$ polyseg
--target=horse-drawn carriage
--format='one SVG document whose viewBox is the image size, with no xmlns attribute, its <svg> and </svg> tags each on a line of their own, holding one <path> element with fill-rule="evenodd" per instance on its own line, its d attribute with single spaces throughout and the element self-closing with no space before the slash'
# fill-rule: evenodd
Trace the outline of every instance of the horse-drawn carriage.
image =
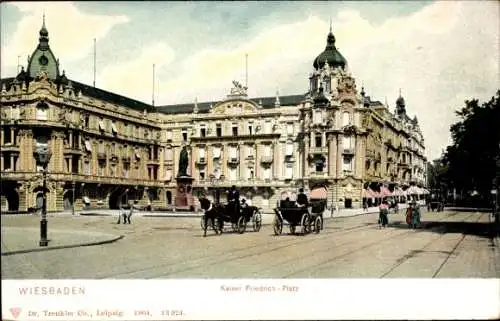
<svg viewBox="0 0 500 321">
<path fill-rule="evenodd" d="M 300 234 L 306 234 L 312 232 L 319 233 L 323 228 L 323 213 L 326 207 L 326 200 L 311 200 L 308 207 L 299 207 L 296 203 L 296 198 L 294 193 L 284 193 L 278 207 L 274 209 L 275 213 L 275 217 L 273 225 L 275 235 L 280 235 L 285 224 L 289 225 L 291 235 L 297 233 L 297 226 L 301 229 Z"/>
<path fill-rule="evenodd" d="M 223 234 L 225 223 L 231 223 L 232 230 L 241 234 L 245 232 L 248 223 L 252 222 L 253 231 L 257 232 L 261 229 L 262 223 L 262 215 L 259 207 L 253 206 L 240 207 L 238 212 L 234 203 L 224 204 L 216 204 L 205 198 L 200 198 L 200 202 L 201 208 L 205 211 L 201 219 L 201 227 L 204 232 L 204 236 L 206 236 L 206 231 L 210 225 L 216 234 Z"/>
</svg>

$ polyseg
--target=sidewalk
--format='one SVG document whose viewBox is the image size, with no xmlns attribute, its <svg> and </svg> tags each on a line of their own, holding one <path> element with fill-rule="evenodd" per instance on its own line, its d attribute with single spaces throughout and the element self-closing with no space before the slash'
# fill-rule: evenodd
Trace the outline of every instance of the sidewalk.
<svg viewBox="0 0 500 321">
<path fill-rule="evenodd" d="M 1 240 L 1 255 L 4 256 L 23 253 L 34 252 L 58 249 L 97 245 L 111 243 L 123 238 L 123 236 L 97 232 L 49 229 L 47 238 L 49 242 L 47 247 L 39 247 L 40 233 L 39 228 L 31 228 L 2 226 L 1 230 L 2 234 Z"/>
</svg>

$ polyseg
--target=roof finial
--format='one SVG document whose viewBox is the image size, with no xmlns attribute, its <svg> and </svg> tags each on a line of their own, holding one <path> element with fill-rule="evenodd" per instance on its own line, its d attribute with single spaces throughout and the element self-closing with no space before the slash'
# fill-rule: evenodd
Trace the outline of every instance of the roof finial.
<svg viewBox="0 0 500 321">
<path fill-rule="evenodd" d="M 399 88 L 399 97 L 401 97 L 401 88 Z"/>
<path fill-rule="evenodd" d="M 330 29 L 329 30 L 331 34 L 332 32 L 332 20 L 330 15 Z"/>
<path fill-rule="evenodd" d="M 43 12 L 43 26 L 45 26 L 45 9 Z"/>
</svg>

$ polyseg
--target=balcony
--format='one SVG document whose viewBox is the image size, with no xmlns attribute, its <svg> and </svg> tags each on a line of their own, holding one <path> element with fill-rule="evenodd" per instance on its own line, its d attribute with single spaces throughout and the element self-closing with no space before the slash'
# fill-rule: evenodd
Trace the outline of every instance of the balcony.
<svg viewBox="0 0 500 321">
<path fill-rule="evenodd" d="M 328 153 L 328 147 L 324 146 L 325 147 L 310 147 L 309 152 L 311 154 L 324 154 Z"/>
<path fill-rule="evenodd" d="M 261 156 L 261 158 L 260 162 L 263 164 L 271 164 L 273 161 L 273 157 L 271 156 Z"/>
<path fill-rule="evenodd" d="M 19 146 L 16 145 L 12 143 L 8 143 L 6 144 L 1 146 L 1 151 L 4 152 L 19 152 Z"/>
<path fill-rule="evenodd" d="M 315 172 L 310 172 L 310 178 L 317 179 L 327 179 L 328 177 L 328 172 L 326 171 L 313 171 Z"/>
<path fill-rule="evenodd" d="M 354 149 L 355 148 L 344 148 L 342 152 L 342 154 L 347 155 L 353 155 L 355 154 Z"/>
<path fill-rule="evenodd" d="M 196 164 L 199 165 L 205 165 L 207 164 L 207 160 L 203 157 L 200 157 L 197 161 L 196 159 Z"/>
<path fill-rule="evenodd" d="M 239 159 L 236 157 L 233 157 L 229 158 L 227 162 L 229 163 L 227 164 L 230 164 L 235 165 L 239 163 Z"/>
</svg>

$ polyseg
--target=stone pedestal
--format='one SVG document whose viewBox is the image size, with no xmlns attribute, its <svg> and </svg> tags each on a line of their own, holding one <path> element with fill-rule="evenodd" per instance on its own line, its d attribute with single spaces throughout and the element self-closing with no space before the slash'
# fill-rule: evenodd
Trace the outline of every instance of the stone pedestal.
<svg viewBox="0 0 500 321">
<path fill-rule="evenodd" d="M 192 183 L 194 179 L 189 176 L 178 176 L 176 179 L 177 185 L 176 194 L 174 199 L 175 209 L 180 211 L 185 210 L 185 211 L 194 210 L 194 199 L 193 194 Z"/>
</svg>

